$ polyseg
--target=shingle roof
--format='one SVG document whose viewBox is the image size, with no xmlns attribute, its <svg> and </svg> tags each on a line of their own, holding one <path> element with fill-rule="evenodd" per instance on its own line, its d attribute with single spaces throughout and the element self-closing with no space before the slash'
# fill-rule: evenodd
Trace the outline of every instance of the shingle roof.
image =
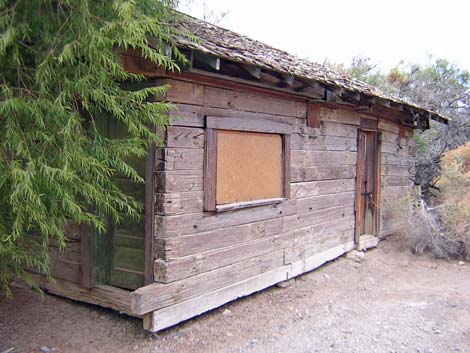
<svg viewBox="0 0 470 353">
<path fill-rule="evenodd" d="M 175 26 L 181 30 L 189 32 L 198 38 L 196 42 L 187 36 L 181 35 L 176 38 L 176 44 L 181 47 L 198 51 L 235 62 L 257 66 L 261 68 L 285 74 L 289 74 L 299 78 L 315 81 L 326 85 L 345 89 L 371 97 L 377 97 L 395 103 L 405 105 L 422 113 L 430 113 L 433 118 L 447 121 L 448 118 L 408 101 L 391 96 L 368 84 L 343 73 L 337 72 L 326 66 L 309 61 L 270 46 L 266 44 L 223 28 L 186 15 L 182 15 Z"/>
</svg>

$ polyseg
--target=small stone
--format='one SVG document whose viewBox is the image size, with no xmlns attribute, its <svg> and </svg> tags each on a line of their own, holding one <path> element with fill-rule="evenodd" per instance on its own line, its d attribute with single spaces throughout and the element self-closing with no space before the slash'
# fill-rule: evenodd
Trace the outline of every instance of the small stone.
<svg viewBox="0 0 470 353">
<path fill-rule="evenodd" d="M 234 335 L 232 333 L 228 332 L 225 334 L 229 337 L 233 337 Z"/>
<path fill-rule="evenodd" d="M 289 280 L 277 283 L 276 286 L 276 287 L 283 288 L 287 288 L 292 286 L 292 285 L 295 281 L 295 279 L 291 279 Z"/>
<path fill-rule="evenodd" d="M 225 316 L 232 316 L 232 314 L 231 310 L 227 309 L 225 309 L 222 314 Z"/>
<path fill-rule="evenodd" d="M 330 276 L 328 274 L 324 274 L 325 279 L 330 279 Z"/>
<path fill-rule="evenodd" d="M 11 353 L 16 349 L 13 347 L 11 347 L 6 350 L 1 353 Z"/>
<path fill-rule="evenodd" d="M 40 348 L 41 352 L 48 353 L 52 352 L 52 348 L 47 346 L 43 346 Z"/>
<path fill-rule="evenodd" d="M 464 261 L 460 261 L 457 263 L 461 266 L 465 264 L 465 262 Z"/>
<path fill-rule="evenodd" d="M 353 251 L 348 252 L 346 256 L 346 258 L 359 263 L 360 262 L 361 262 L 364 260 L 365 256 L 364 252 L 355 250 L 351 250 Z"/>
</svg>

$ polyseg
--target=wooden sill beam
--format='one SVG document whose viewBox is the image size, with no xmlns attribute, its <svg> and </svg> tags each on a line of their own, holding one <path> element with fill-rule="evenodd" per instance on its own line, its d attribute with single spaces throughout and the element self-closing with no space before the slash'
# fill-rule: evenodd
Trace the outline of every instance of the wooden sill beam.
<svg viewBox="0 0 470 353">
<path fill-rule="evenodd" d="M 244 208 L 248 208 L 269 205 L 273 205 L 281 203 L 287 199 L 283 198 L 271 198 L 273 199 L 269 199 L 250 201 L 246 201 L 221 205 L 217 205 L 216 208 L 216 212 L 222 212 L 231 211 Z"/>
</svg>

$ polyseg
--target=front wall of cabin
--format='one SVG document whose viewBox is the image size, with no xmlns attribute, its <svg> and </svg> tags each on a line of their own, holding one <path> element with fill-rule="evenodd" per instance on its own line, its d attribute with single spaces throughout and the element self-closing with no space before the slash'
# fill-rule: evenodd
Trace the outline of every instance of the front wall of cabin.
<svg viewBox="0 0 470 353">
<path fill-rule="evenodd" d="M 155 189 L 154 285 L 141 288 L 136 291 L 142 300 L 133 309 L 130 292 L 106 285 L 97 285 L 89 290 L 82 287 L 83 262 L 90 249 L 80 243 L 80 232 L 72 227 L 69 233 L 69 248 L 62 254 L 51 244 L 52 275 L 57 279 L 55 283 L 40 282 L 42 286 L 51 292 L 74 299 L 102 305 L 137 316 L 143 316 L 145 329 L 157 331 L 236 299 L 313 269 L 354 248 L 357 135 L 362 115 L 351 111 L 321 107 L 320 113 L 321 121 L 319 128 L 306 127 L 307 103 L 264 95 L 181 81 L 158 79 L 158 84 L 170 84 L 167 100 L 175 103 L 176 109 L 171 112 L 172 124 L 167 130 L 165 147 L 158 149 L 156 154 Z M 287 123 L 292 127 L 290 142 L 290 198 L 282 203 L 217 213 L 204 211 L 204 181 L 205 119 L 206 115 L 221 117 L 237 117 Z M 379 118 L 378 127 L 382 134 L 381 171 L 381 202 L 404 194 L 410 190 L 414 173 L 414 143 L 411 137 L 411 130 Z M 380 238 L 392 233 L 403 227 L 403 220 L 395 217 L 389 209 L 382 208 L 380 218 Z"/>
<path fill-rule="evenodd" d="M 172 114 L 172 126 L 167 129 L 166 146 L 157 152 L 157 167 L 155 255 L 155 281 L 163 284 L 152 295 L 152 305 L 157 308 L 146 329 L 158 330 L 237 298 L 308 271 L 354 248 L 357 133 L 362 115 L 351 111 L 326 108 L 321 108 L 321 123 L 319 129 L 306 126 L 307 104 L 268 96 L 174 80 L 164 80 L 170 87 L 167 98 L 178 107 Z M 240 117 L 286 123 L 292 126 L 290 164 L 290 198 L 280 204 L 261 206 L 220 213 L 204 212 L 204 192 L 205 116 Z M 402 195 L 410 189 L 413 170 L 413 144 L 410 129 L 400 131 L 399 125 L 380 119 L 377 126 L 382 133 L 382 199 Z M 381 212 L 380 236 L 391 234 L 402 226 L 402 220 L 394 218 L 392 213 Z M 244 284 L 249 278 L 258 278 L 257 283 Z"/>
</svg>

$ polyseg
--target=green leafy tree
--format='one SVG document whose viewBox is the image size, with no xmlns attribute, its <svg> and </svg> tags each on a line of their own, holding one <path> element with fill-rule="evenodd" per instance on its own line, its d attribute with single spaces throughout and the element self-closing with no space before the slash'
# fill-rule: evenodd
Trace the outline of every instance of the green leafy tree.
<svg viewBox="0 0 470 353">
<path fill-rule="evenodd" d="M 138 217 L 142 206 L 122 191 L 112 180 L 117 173 L 125 175 L 137 183 L 143 183 L 142 179 L 127 161 L 132 157 L 143 157 L 150 144 L 159 142 L 155 128 L 166 126 L 169 103 L 149 103 L 149 97 L 162 94 L 165 88 L 152 87 L 133 91 L 123 89 L 122 83 L 130 81 L 142 81 L 144 77 L 124 72 L 117 49 L 134 49 L 156 64 L 171 70 L 177 69 L 175 62 L 165 55 L 165 48 L 171 47 L 173 32 L 167 24 L 173 15 L 171 9 L 175 4 L 170 0 L 109 1 L 57 0 L 14 1 L 0 0 L 0 280 L 4 293 L 11 295 L 11 281 L 15 275 L 35 286 L 24 267 L 34 267 L 43 274 L 50 274 L 48 244 L 53 237 L 63 249 L 66 245 L 65 227 L 69 222 L 89 224 L 102 233 L 105 229 L 108 217 L 117 222 L 124 216 Z M 115 119 L 125 126 L 129 134 L 128 138 L 110 139 L 101 133 L 95 122 L 103 115 Z M 28 233 L 40 234 L 39 242 L 32 240 Z M 177 49 L 173 48 L 173 58 L 180 59 Z"/>
</svg>

